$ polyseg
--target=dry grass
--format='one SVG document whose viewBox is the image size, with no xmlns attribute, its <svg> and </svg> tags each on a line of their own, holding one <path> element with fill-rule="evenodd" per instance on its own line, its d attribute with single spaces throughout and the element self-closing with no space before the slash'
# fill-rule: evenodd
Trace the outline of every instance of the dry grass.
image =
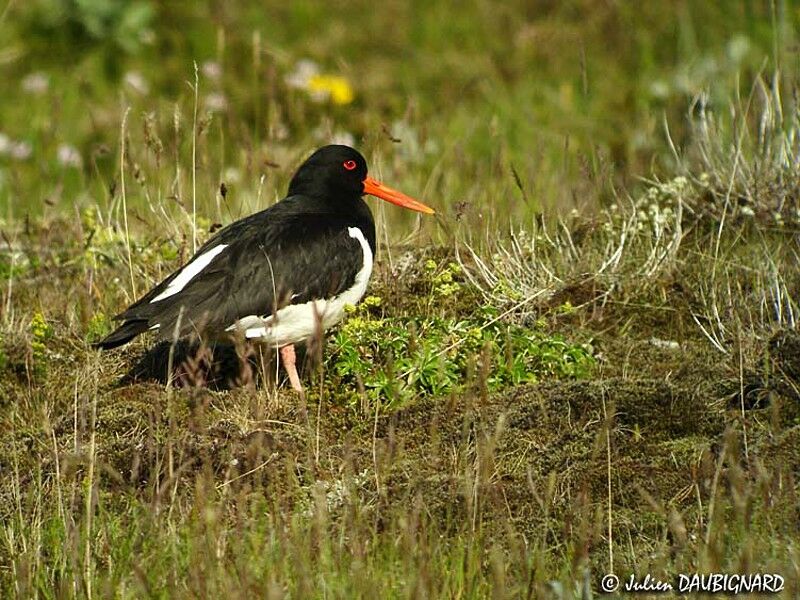
<svg viewBox="0 0 800 600">
<path fill-rule="evenodd" d="M 484 381 L 492 367 L 476 371 L 474 384 L 448 398 L 420 398 L 395 413 L 347 406 L 327 374 L 302 401 L 287 390 L 253 386 L 217 392 L 191 386 L 197 364 L 185 366 L 189 386 L 165 392 L 161 384 L 118 384 L 144 347 L 102 356 L 89 348 L 76 304 L 55 308 L 65 285 L 79 294 L 89 267 L 83 264 L 67 276 L 16 277 L 13 287 L 15 315 L 3 328 L 2 426 L 9 432 L 0 449 L 0 466 L 9 476 L 4 487 L 2 586 L 21 597 L 54 589 L 65 595 L 281 595 L 486 596 L 573 597 L 593 588 L 602 573 L 651 573 L 668 579 L 683 571 L 770 571 L 786 576 L 789 596 L 798 590 L 796 538 L 800 367 L 795 356 L 800 340 L 786 316 L 797 308 L 768 302 L 774 275 L 759 268 L 765 254 L 783 283 L 779 298 L 794 298 L 798 285 L 793 238 L 748 222 L 719 229 L 688 216 L 656 225 L 647 212 L 618 210 L 601 223 L 563 223 L 556 232 L 533 230 L 525 247 L 516 234 L 510 254 L 463 259 L 485 296 L 498 306 L 525 307 L 507 317 L 590 340 L 600 362 L 590 382 L 547 382 L 487 395 Z M 377 273 L 373 293 L 401 300 L 391 308 L 399 314 L 426 310 L 424 270 L 406 269 L 402 278 L 385 262 Z M 45 334 L 28 323 L 35 299 L 49 305 Z M 125 260 L 95 270 L 97 278 L 126 277 Z M 492 280 L 501 264 L 519 269 L 517 279 Z M 712 300 L 725 307 L 724 330 L 716 329 Z M 462 311 L 474 298 L 466 288 L 452 310 Z M 720 259 L 709 252 L 719 238 Z M 708 273 L 717 270 L 713 291 Z M 723 353 L 708 336 L 713 330 Z"/>
<path fill-rule="evenodd" d="M 34 141 L 36 160 L 0 163 L 2 306 L 0 354 L 0 595 L 21 597 L 592 597 L 604 572 L 673 578 L 680 572 L 771 572 L 786 578 L 786 598 L 800 595 L 800 557 L 797 546 L 800 407 L 797 146 L 798 118 L 790 79 L 761 77 L 727 108 L 732 79 L 759 66 L 764 22 L 782 30 L 765 35 L 774 60 L 790 72 L 793 15 L 706 4 L 670 3 L 635 7 L 581 1 L 532 13 L 527 5 L 472 4 L 456 15 L 442 4 L 424 15 L 364 6 L 357 27 L 348 27 L 340 4 L 241 5 L 210 16 L 169 3 L 156 40 L 179 48 L 182 36 L 203 38 L 198 56 L 149 50 L 127 55 L 112 31 L 83 55 L 75 77 L 50 70 L 50 92 L 0 104 L 2 123 L 24 123 L 8 134 Z M 350 132 L 369 157 L 374 174 L 441 207 L 442 219 L 424 224 L 378 209 L 380 255 L 371 292 L 384 298 L 387 315 L 456 320 L 491 308 L 489 321 L 585 343 L 597 361 L 590 378 L 490 389 L 489 380 L 509 358 L 476 349 L 460 384 L 441 396 L 416 393 L 389 411 L 389 397 L 373 403 L 328 368 L 308 372 L 306 399 L 274 385 L 274 357 L 237 347 L 211 368 L 208 354 L 147 353 L 147 339 L 116 353 L 101 354 L 90 347 L 119 309 L 177 265 L 214 229 L 279 198 L 292 169 L 311 147 Z M 306 53 L 359 84 L 354 110 L 317 102 L 285 81 Z M 41 21 L 6 7 L 0 25 L 13 47 L 0 45 L 0 68 L 21 79 L 19 46 L 36 60 Z M 439 265 L 457 259 L 467 279 L 452 296 L 435 296 L 426 260 Z M 137 91 L 135 78 L 107 79 L 103 69 L 152 73 L 153 94 Z M 61 137 L 80 147 L 81 168 L 56 163 Z M 164 382 L 124 379 L 136 368 L 167 371 Z M 46 52 L 78 45 L 65 34 L 46 37 Z M 210 386 L 214 368 L 228 371 L 234 390 Z M 684 127 L 678 117 L 689 97 L 703 89 Z M 749 51 L 727 33 L 736 27 L 748 35 Z M 634 182 L 655 156 L 660 157 L 649 180 Z M 661 143 L 662 114 L 672 126 Z M 678 31 L 681 43 L 661 43 Z"/>
</svg>

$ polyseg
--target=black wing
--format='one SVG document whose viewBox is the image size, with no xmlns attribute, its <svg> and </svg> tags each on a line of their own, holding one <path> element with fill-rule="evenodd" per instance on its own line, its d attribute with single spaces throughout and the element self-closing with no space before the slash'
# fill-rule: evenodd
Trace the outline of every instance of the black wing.
<svg viewBox="0 0 800 600">
<path fill-rule="evenodd" d="M 166 279 L 118 316 L 123 325 L 97 345 L 104 348 L 111 348 L 125 343 L 140 333 L 157 327 L 160 339 L 170 339 L 198 332 L 220 333 L 243 317 L 250 315 L 268 315 L 284 306 L 337 295 L 350 287 L 363 264 L 363 254 L 359 240 L 349 235 L 348 226 L 358 226 L 374 249 L 374 226 L 371 221 L 361 220 L 356 224 L 340 215 L 309 212 L 299 208 L 307 205 L 307 199 L 290 197 L 268 209 L 232 224 L 206 243 L 184 267 Z M 176 293 L 159 299 L 185 270 L 222 245 L 226 245 L 193 277 Z"/>
</svg>

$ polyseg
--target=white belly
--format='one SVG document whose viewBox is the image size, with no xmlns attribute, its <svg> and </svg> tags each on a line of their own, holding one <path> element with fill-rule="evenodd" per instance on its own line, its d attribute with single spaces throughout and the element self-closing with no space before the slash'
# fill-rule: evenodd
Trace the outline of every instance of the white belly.
<svg viewBox="0 0 800 600">
<path fill-rule="evenodd" d="M 318 299 L 302 304 L 291 305 L 278 310 L 275 314 L 268 317 L 253 315 L 245 316 L 229 327 L 227 331 L 243 332 L 245 337 L 278 347 L 308 340 L 339 322 L 345 314 L 345 305 L 356 305 L 365 294 L 373 266 L 373 253 L 362 231 L 355 227 L 348 227 L 349 236 L 358 240 L 361 246 L 363 261 L 362 266 L 356 275 L 352 287 L 330 299 Z"/>
</svg>

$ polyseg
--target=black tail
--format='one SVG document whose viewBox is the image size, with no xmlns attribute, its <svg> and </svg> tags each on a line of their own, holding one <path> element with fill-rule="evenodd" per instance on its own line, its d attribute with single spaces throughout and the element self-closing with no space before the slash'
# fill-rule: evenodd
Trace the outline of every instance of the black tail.
<svg viewBox="0 0 800 600">
<path fill-rule="evenodd" d="M 99 342 L 93 344 L 94 347 L 106 350 L 114 348 L 125 344 L 141 333 L 145 332 L 148 328 L 148 322 L 145 320 L 131 320 L 125 322 L 105 338 Z"/>
</svg>

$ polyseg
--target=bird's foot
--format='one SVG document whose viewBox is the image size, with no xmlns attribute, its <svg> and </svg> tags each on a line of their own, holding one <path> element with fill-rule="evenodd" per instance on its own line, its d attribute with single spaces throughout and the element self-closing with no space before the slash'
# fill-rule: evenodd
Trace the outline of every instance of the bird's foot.
<svg viewBox="0 0 800 600">
<path fill-rule="evenodd" d="M 296 367 L 296 358 L 294 346 L 290 344 L 280 348 L 280 353 L 284 368 L 289 378 L 292 388 L 299 393 L 303 395 L 303 390 Z"/>
</svg>

